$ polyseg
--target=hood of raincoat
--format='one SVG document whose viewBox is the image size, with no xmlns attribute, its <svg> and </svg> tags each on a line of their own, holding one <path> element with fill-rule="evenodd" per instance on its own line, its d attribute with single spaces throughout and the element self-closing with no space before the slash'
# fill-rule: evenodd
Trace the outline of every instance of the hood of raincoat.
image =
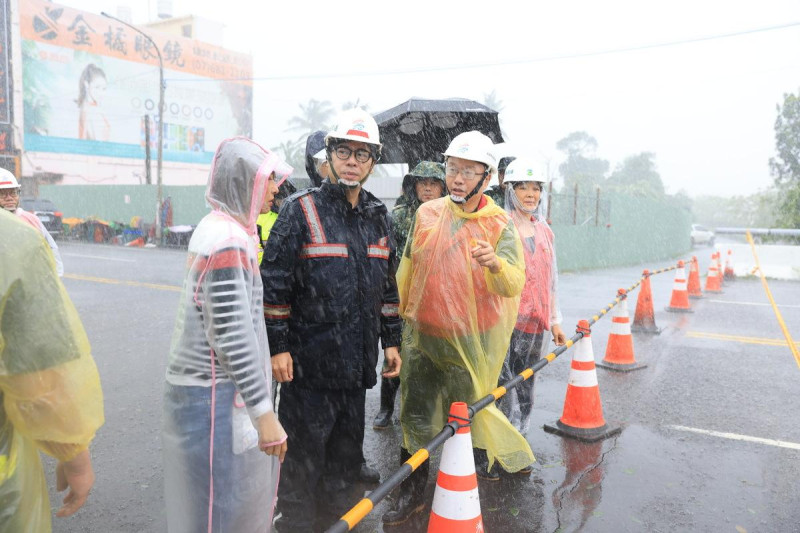
<svg viewBox="0 0 800 533">
<path fill-rule="evenodd" d="M 515 215 L 533 216 L 539 221 L 546 221 L 546 208 L 548 197 L 546 184 L 541 182 L 537 182 L 542 188 L 538 205 L 532 211 L 525 208 L 517 197 L 514 191 L 513 183 L 508 183 L 505 187 L 505 199 L 504 208 L 513 218 Z"/>
<path fill-rule="evenodd" d="M 294 171 L 276 154 L 245 137 L 237 137 L 222 141 L 216 151 L 211 170 L 205 198 L 211 207 L 230 216 L 244 226 L 248 233 L 255 234 L 256 229 L 255 224 L 266 193 L 267 182 L 271 173 L 275 172 L 279 182 Z"/>
<path fill-rule="evenodd" d="M 317 172 L 317 162 L 314 157 L 319 151 L 325 148 L 325 144 L 324 139 L 326 135 L 326 131 L 316 131 L 308 136 L 306 143 L 306 160 L 305 167 L 308 175 L 315 187 L 319 187 L 323 180 L 322 176 Z"/>
</svg>

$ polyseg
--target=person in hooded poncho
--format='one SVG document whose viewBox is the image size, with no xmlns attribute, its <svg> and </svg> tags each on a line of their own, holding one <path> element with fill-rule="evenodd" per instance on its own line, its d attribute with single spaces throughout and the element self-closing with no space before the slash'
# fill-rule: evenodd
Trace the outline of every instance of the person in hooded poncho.
<svg viewBox="0 0 800 533">
<path fill-rule="evenodd" d="M 466 132 L 454 138 L 445 154 L 448 196 L 422 204 L 417 211 L 397 274 L 401 316 L 403 320 L 400 420 L 404 434 L 400 457 L 402 463 L 435 436 L 446 422 L 451 403 L 457 401 L 472 403 L 488 394 L 495 388 L 511 335 L 525 278 L 523 254 L 519 237 L 507 214 L 482 193 L 496 168 L 490 139 L 478 132 Z M 487 478 L 495 460 L 507 471 L 517 471 L 533 462 L 533 454 L 526 440 L 493 404 L 475 414 L 471 429 L 479 471 Z M 423 496 L 428 470 L 427 460 L 402 485 L 392 507 L 382 518 L 385 525 L 400 525 L 424 507 Z"/>
<path fill-rule="evenodd" d="M 58 490 L 70 489 L 57 516 L 68 516 L 76 512 L 85 502 L 95 480 L 88 448 L 97 430 L 104 423 L 102 394 L 98 373 L 90 352 L 89 342 L 76 311 L 57 275 L 53 256 L 41 235 L 19 219 L 0 209 L 0 358 L 0 533 L 38 533 L 51 531 L 51 513 L 46 482 L 39 455 L 43 451 L 59 460 L 56 472 Z"/>
<path fill-rule="evenodd" d="M 261 532 L 270 530 L 280 464 L 287 449 L 286 435 L 273 410 L 268 345 L 262 311 L 263 291 L 257 260 L 256 218 L 264 202 L 269 200 L 292 170 L 276 155 L 243 137 L 222 141 L 214 157 L 205 198 L 214 211 L 202 218 L 189 242 L 187 270 L 167 365 L 163 425 L 163 444 L 165 467 L 165 499 L 169 532 Z"/>
<path fill-rule="evenodd" d="M 541 358 L 549 344 L 550 334 L 557 345 L 565 345 L 566 339 L 560 325 L 562 320 L 557 298 L 558 277 L 553 233 L 546 221 L 543 207 L 546 203 L 544 186 L 549 180 L 533 162 L 522 159 L 518 159 L 509 164 L 505 175 L 506 191 L 505 208 L 515 225 L 522 241 L 526 268 L 526 281 L 521 297 L 518 316 L 500 378 L 500 384 L 505 383 L 534 364 Z M 497 402 L 500 409 L 523 435 L 527 434 L 533 404 L 534 376 L 511 389 Z M 531 468 L 527 467 L 518 472 L 529 475 Z"/>
</svg>

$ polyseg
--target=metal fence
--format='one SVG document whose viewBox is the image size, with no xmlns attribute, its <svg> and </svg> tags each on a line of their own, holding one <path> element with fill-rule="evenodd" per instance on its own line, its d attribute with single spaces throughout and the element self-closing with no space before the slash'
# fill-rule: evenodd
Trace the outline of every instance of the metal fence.
<svg viewBox="0 0 800 533">
<path fill-rule="evenodd" d="M 576 187 L 574 191 L 566 193 L 553 193 L 549 195 L 548 206 L 548 219 L 552 225 L 597 226 L 605 226 L 611 222 L 611 203 L 609 199 L 603 198 L 601 189 L 597 188 L 594 194 L 584 193 L 579 193 Z"/>
</svg>

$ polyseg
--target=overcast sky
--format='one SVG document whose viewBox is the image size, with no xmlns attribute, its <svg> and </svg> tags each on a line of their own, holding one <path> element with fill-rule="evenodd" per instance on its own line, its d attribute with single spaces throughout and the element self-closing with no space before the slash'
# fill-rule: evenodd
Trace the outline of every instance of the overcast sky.
<svg viewBox="0 0 800 533">
<path fill-rule="evenodd" d="M 655 153 L 657 166 L 668 192 L 724 195 L 751 194 L 772 184 L 767 161 L 774 153 L 774 120 L 784 93 L 800 91 L 800 25 L 765 31 L 753 31 L 800 22 L 800 0 L 724 1 L 673 0 L 669 2 L 630 0 L 535 2 L 496 0 L 490 2 L 417 0 L 366 3 L 309 1 L 173 0 L 173 15 L 191 14 L 225 22 L 224 46 L 254 54 L 254 137 L 269 147 L 297 134 L 285 131 L 287 121 L 310 97 L 336 104 L 359 99 L 377 113 L 413 97 L 464 97 L 480 101 L 493 90 L 504 105 L 500 114 L 507 140 L 521 152 L 550 162 L 554 170 L 563 159 L 554 144 L 572 131 L 584 130 L 598 140 L 597 156 L 609 160 L 612 169 L 627 156 L 646 151 Z M 136 24 L 156 15 L 156 0 L 128 0 Z M 93 12 L 116 11 L 108 0 L 64 0 L 58 3 Z M 695 40 L 688 43 L 654 47 L 649 46 Z M 698 40 L 735 33 L 743 35 Z"/>
</svg>

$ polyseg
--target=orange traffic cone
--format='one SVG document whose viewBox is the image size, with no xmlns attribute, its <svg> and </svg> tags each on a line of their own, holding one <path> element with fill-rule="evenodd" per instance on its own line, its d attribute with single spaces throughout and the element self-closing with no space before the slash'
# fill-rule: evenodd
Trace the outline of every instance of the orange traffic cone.
<svg viewBox="0 0 800 533">
<path fill-rule="evenodd" d="M 723 279 L 730 280 L 735 280 L 736 278 L 732 263 L 732 250 L 728 249 Z"/>
<path fill-rule="evenodd" d="M 684 262 L 681 259 L 678 264 L 674 281 L 672 294 L 670 303 L 666 310 L 673 312 L 683 312 L 687 313 L 692 312 L 689 301 L 688 294 L 687 282 L 685 274 Z"/>
<path fill-rule="evenodd" d="M 654 312 L 651 287 L 649 278 L 650 276 L 649 270 L 643 270 L 641 285 L 635 311 L 633 324 L 631 328 L 633 332 L 639 332 L 656 334 L 660 334 L 661 329 L 656 326 L 654 318 Z"/>
<path fill-rule="evenodd" d="M 610 370 L 623 372 L 627 372 L 642 369 L 648 366 L 639 363 L 635 360 L 632 334 L 627 307 L 627 294 L 625 289 L 621 288 L 617 291 L 620 299 L 612 317 L 612 324 L 606 348 L 605 357 L 597 366 Z"/>
<path fill-rule="evenodd" d="M 548 432 L 588 442 L 593 442 L 615 435 L 621 431 L 621 427 L 608 425 L 603 416 L 602 406 L 591 342 L 591 334 L 588 321 L 582 319 L 578 325 L 577 331 L 583 333 L 583 337 L 577 342 L 575 352 L 573 356 L 563 412 L 561 418 L 553 424 L 545 424 L 544 429 Z"/>
<path fill-rule="evenodd" d="M 696 256 L 693 256 L 690 265 L 690 269 L 688 283 L 688 294 L 690 298 L 698 299 L 703 297 L 700 281 L 699 270 L 699 265 Z"/>
<path fill-rule="evenodd" d="M 464 425 L 450 438 L 444 443 L 428 528 L 429 533 L 483 532 L 484 530 L 480 506 L 477 480 L 474 462 L 470 429 L 469 425 Z M 457 421 L 462 424 L 469 419 L 467 404 L 463 402 L 453 402 L 450 409 L 449 422 Z"/>
<path fill-rule="evenodd" d="M 709 268 L 706 280 L 705 291 L 707 293 L 722 293 L 721 286 L 720 275 L 719 277 L 718 272 L 714 254 L 712 254 L 712 259 Z"/>
<path fill-rule="evenodd" d="M 721 260 L 721 252 L 716 252 L 717 275 L 718 275 L 720 282 L 720 287 L 724 286 L 724 271 L 723 266 Z"/>
</svg>

